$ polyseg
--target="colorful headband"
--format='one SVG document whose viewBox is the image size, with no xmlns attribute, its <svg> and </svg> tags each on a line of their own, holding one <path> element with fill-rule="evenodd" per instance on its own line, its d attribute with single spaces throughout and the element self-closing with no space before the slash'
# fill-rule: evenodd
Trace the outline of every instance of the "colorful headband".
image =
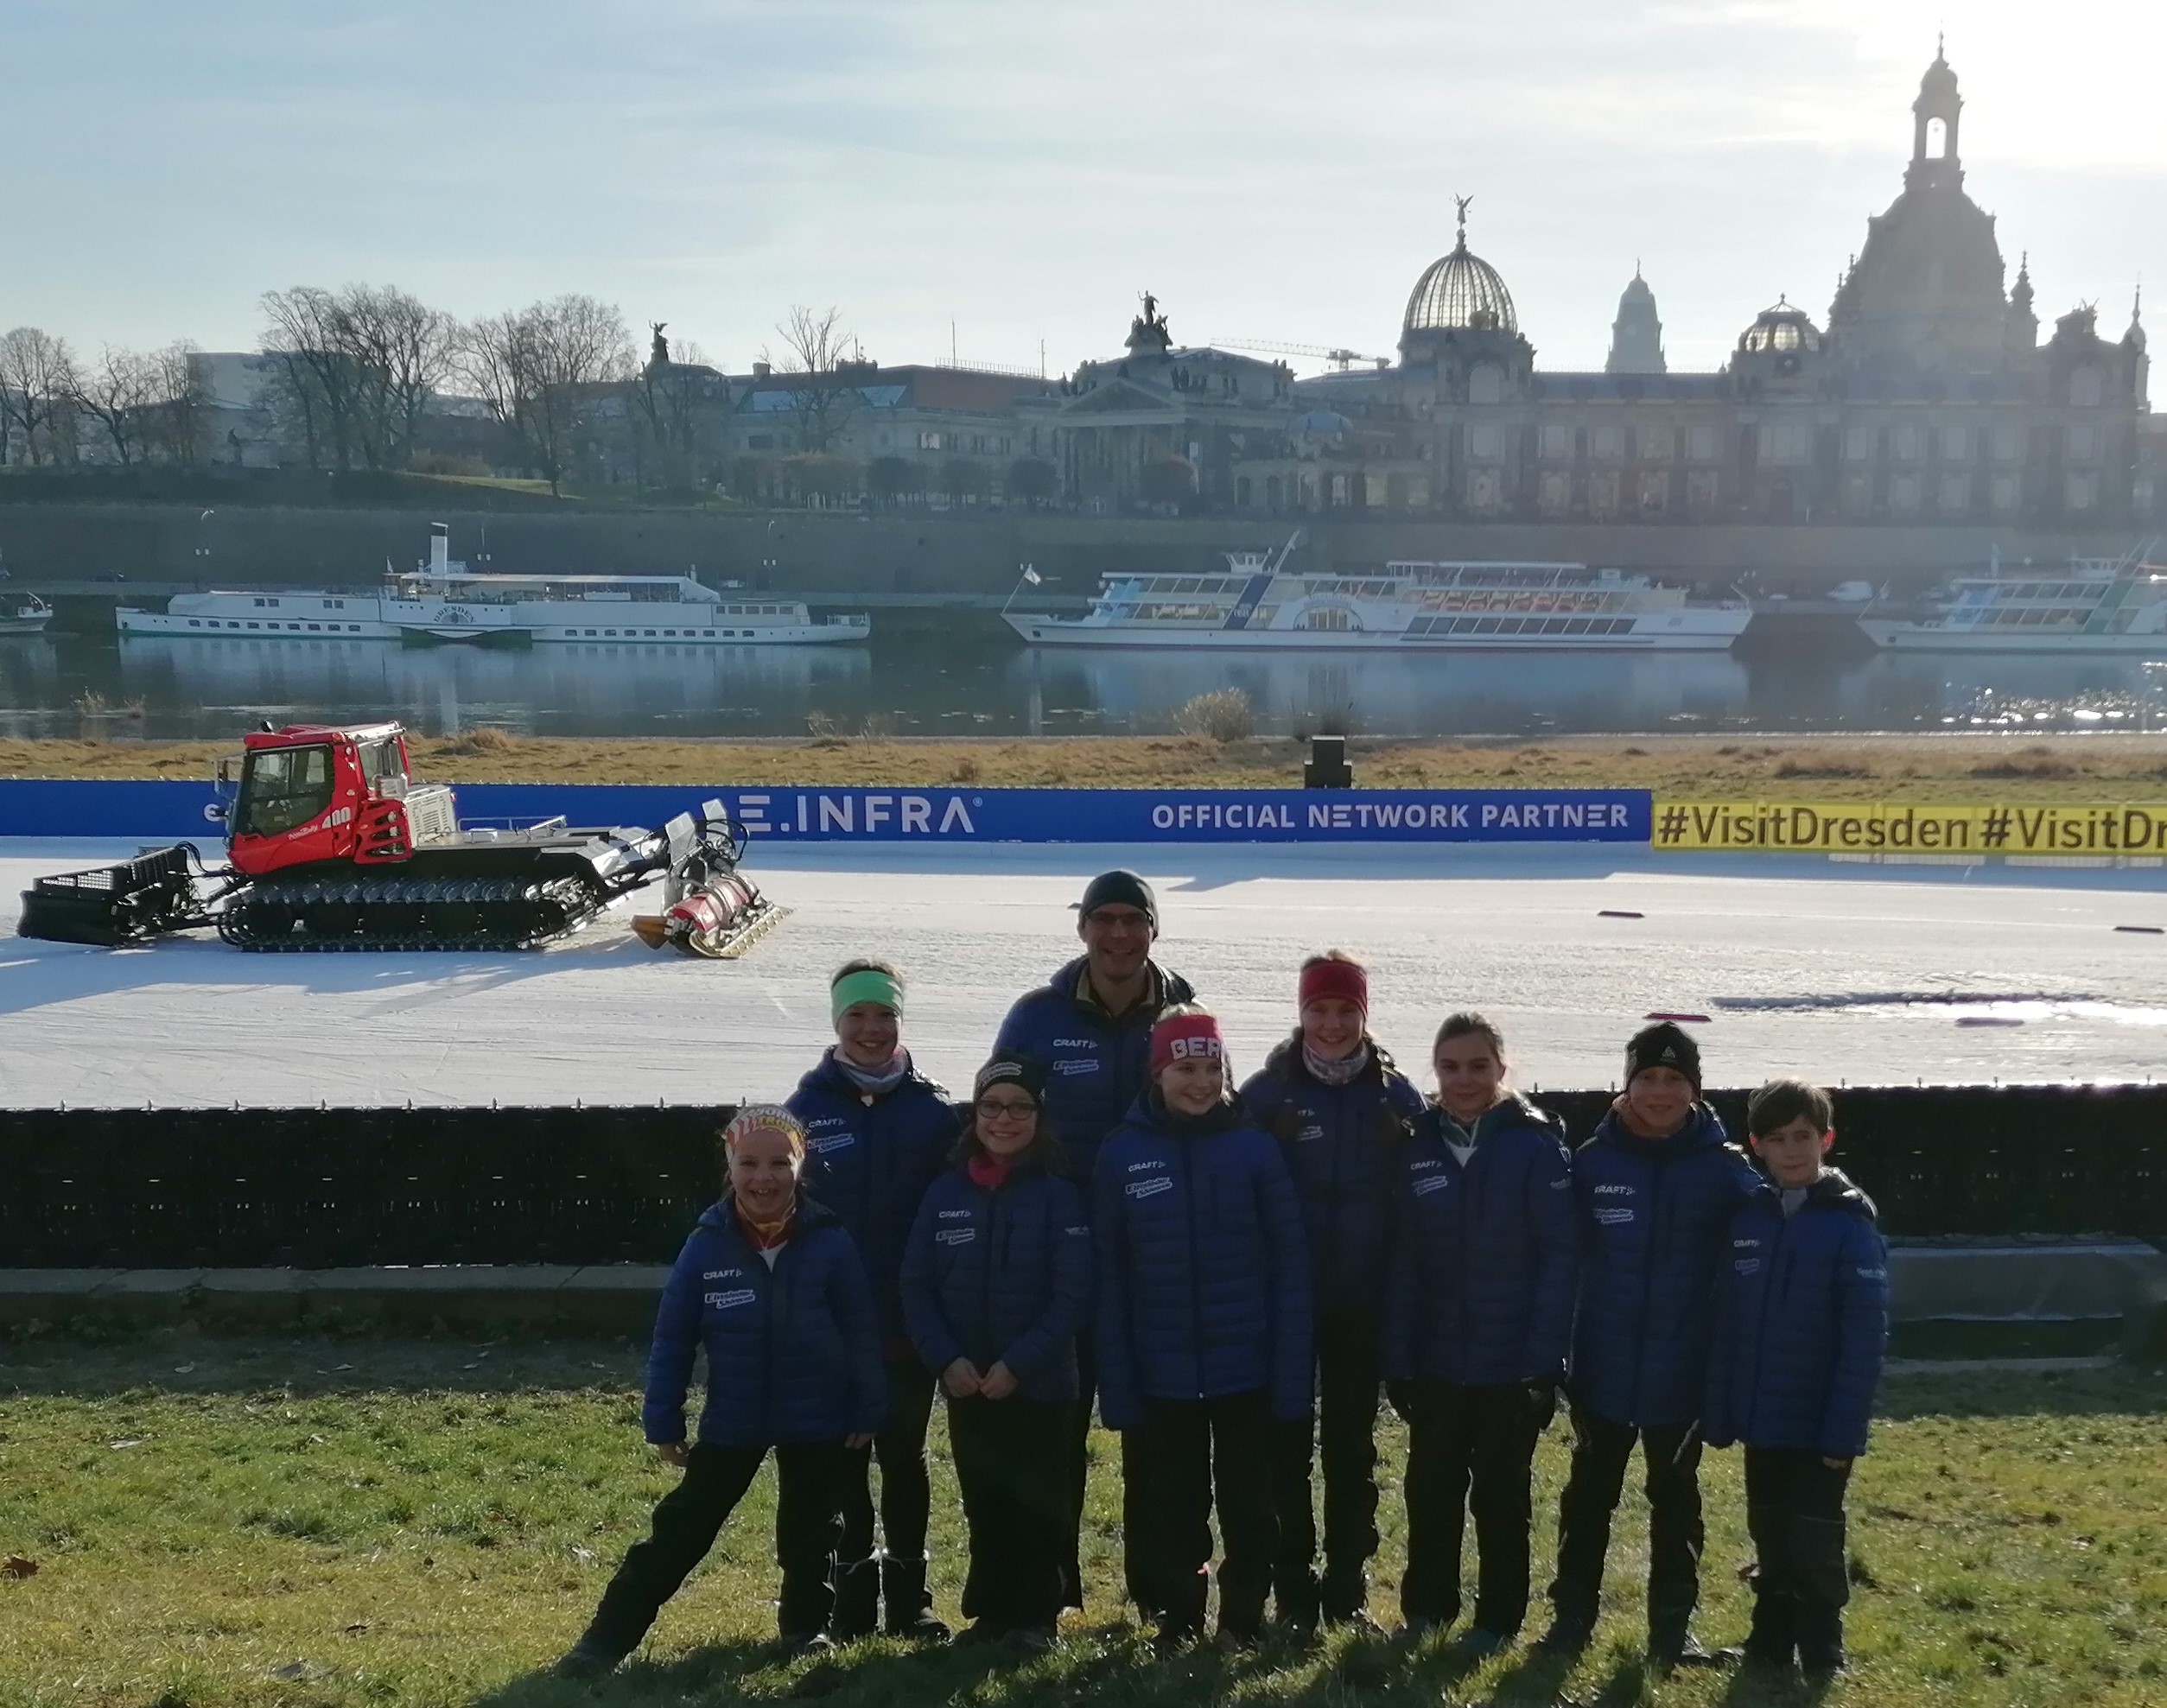
<svg viewBox="0 0 2167 1708">
<path fill-rule="evenodd" d="M 1224 1044 L 1217 1019 L 1210 1014 L 1194 1013 L 1170 1017 L 1159 1022 L 1151 1033 L 1149 1071 L 1154 1078 L 1177 1061 L 1187 1059 L 1224 1060 Z"/>
<path fill-rule="evenodd" d="M 1350 1002 L 1366 1017 L 1369 1009 L 1366 970 L 1359 964 L 1350 961 L 1324 960 L 1307 967 L 1300 975 L 1298 990 L 1298 1012 L 1319 1000 L 1338 998 Z"/>
<path fill-rule="evenodd" d="M 794 1156 L 804 1157 L 807 1148 L 806 1128 L 789 1109 L 778 1105 L 751 1105 L 743 1108 L 722 1128 L 721 1141 L 725 1151 L 734 1151 L 740 1140 L 757 1130 L 778 1131 L 785 1138 Z"/>
<path fill-rule="evenodd" d="M 893 975 L 878 969 L 865 968 L 842 975 L 831 986 L 831 1019 L 839 1019 L 846 1010 L 859 1003 L 874 1003 L 886 1007 L 899 1017 L 903 1010 L 901 982 Z"/>
</svg>

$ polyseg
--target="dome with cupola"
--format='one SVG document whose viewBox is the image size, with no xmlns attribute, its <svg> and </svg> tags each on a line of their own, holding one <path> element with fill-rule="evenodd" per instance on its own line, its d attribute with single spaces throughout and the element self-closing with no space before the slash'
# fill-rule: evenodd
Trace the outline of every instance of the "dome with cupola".
<svg viewBox="0 0 2167 1708">
<path fill-rule="evenodd" d="M 1822 347 L 1822 335 L 1808 314 L 1780 297 L 1778 303 L 1763 311 L 1740 337 L 1737 347 L 1741 355 L 1807 355 L 1818 353 Z"/>
<path fill-rule="evenodd" d="M 1403 333 L 1465 329 L 1516 333 L 1518 330 L 1513 300 L 1497 270 L 1469 250 L 1466 236 L 1466 208 L 1472 197 L 1459 200 L 1459 232 L 1454 249 L 1424 271 L 1409 298 L 1403 325 Z"/>
</svg>

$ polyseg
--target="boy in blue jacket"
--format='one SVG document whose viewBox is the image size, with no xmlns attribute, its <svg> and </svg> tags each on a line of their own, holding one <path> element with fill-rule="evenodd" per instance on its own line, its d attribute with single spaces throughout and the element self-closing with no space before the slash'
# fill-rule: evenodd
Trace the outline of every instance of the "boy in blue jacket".
<svg viewBox="0 0 2167 1708">
<path fill-rule="evenodd" d="M 1479 1015 L 1462 1013 L 1446 1020 L 1433 1046 L 1438 1101 L 1409 1149 L 1398 1199 L 1383 1344 L 1383 1372 L 1411 1428 L 1405 1487 L 1409 1546 L 1401 1597 L 1404 1621 L 1414 1634 L 1452 1624 L 1461 1605 L 1460 1556 L 1466 1512 L 1471 1505 L 1479 1561 L 1473 1622 L 1458 1641 L 1471 1658 L 1494 1654 L 1518 1633 L 1529 1598 L 1532 1458 L 1541 1434 L 1554 1417 L 1570 1337 L 1578 1248 L 1569 1159 L 1557 1120 L 1506 1088 L 1504 1048 L 1499 1029 Z"/>
<path fill-rule="evenodd" d="M 1116 868 L 1091 879 L 1077 907 L 1077 929 L 1085 953 L 1058 969 L 1048 983 L 1017 999 L 999 1029 L 994 1052 L 1029 1057 L 1048 1066 L 1045 1109 L 1064 1159 L 1065 1175 L 1090 1201 L 1096 1156 L 1108 1134 L 1120 1125 L 1147 1086 L 1151 1029 L 1166 1009 L 1193 1000 L 1188 981 L 1159 965 L 1151 954 L 1160 928 L 1154 892 L 1143 877 Z M 1081 1608 L 1080 1527 L 1088 1464 L 1087 1441 L 1097 1381 L 1095 1333 L 1088 1328 L 1078 1342 L 1079 1402 L 1071 1425 L 1070 1491 L 1075 1525 L 1064 1567 L 1065 1603 Z M 1124 1528 L 1134 1528 L 1134 1480 L 1128 1471 L 1124 1436 L 1123 1487 Z"/>
<path fill-rule="evenodd" d="M 1227 1086 L 1223 1041 L 1211 1015 L 1186 1006 L 1166 1013 L 1152 1032 L 1153 1085 L 1099 1152 L 1095 1184 L 1101 1402 L 1106 1425 L 1124 1432 L 1130 1490 L 1125 1541 L 1128 1579 L 1164 1649 L 1199 1637 L 1204 1626 L 1214 1507 L 1221 1532 L 1219 1631 L 1223 1640 L 1243 1647 L 1260 1640 L 1277 1544 L 1272 1451 L 1277 1430 L 1307 1418 L 1312 1387 L 1311 1295 L 1300 1206 L 1276 1143 L 1243 1118 Z"/>
<path fill-rule="evenodd" d="M 1749 1101 L 1750 1140 L 1770 1181 L 1733 1218 L 1702 1428 L 1711 1446 L 1744 1443 L 1749 1528 L 1757 1553 L 1752 1627 L 1741 1653 L 1749 1663 L 1787 1670 L 1795 1656 L 1811 1678 L 1825 1681 L 1845 1670 L 1842 1610 L 1849 1597 L 1844 1497 L 1854 1460 L 1864 1452 L 1888 1333 L 1887 1254 L 1871 1199 L 1824 1159 L 1833 1141 L 1832 1100 L 1821 1088 L 1792 1078 L 1763 1084 Z"/>
<path fill-rule="evenodd" d="M 969 1569 L 961 1605 L 973 1623 L 962 1641 L 1002 1638 L 1031 1653 L 1055 1648 L 1070 1526 L 1066 1496 L 1070 1418 L 1077 1404 L 1076 1337 L 1092 1302 L 1092 1241 L 1081 1196 L 1057 1171 L 1058 1152 L 1043 1115 L 1044 1066 L 1024 1057 L 995 1057 L 979 1070 L 952 1167 L 930 1187 L 913 1227 L 901 1274 L 905 1311 L 915 1345 L 947 1393 L 949 1435 L 969 1535 Z"/>
<path fill-rule="evenodd" d="M 1274 1596 L 1280 1619 L 1299 1627 L 1367 1621 L 1368 1564 L 1378 1548 L 1376 1430 L 1380 1385 L 1378 1355 L 1395 1186 L 1414 1125 L 1425 1118 L 1425 1101 L 1367 1031 L 1369 990 L 1364 966 L 1343 950 L 1309 956 L 1298 975 L 1298 1029 L 1242 1087 L 1242 1102 L 1250 1119 L 1279 1140 L 1301 1202 L 1312 1279 L 1319 1402 L 1315 1432 L 1305 1419 L 1282 1441 L 1278 1498 L 1280 1538 Z M 1323 1578 L 1315 1571 L 1318 1540 L 1312 1483 L 1312 1457 L 1320 1457 L 1324 1494 Z"/>
<path fill-rule="evenodd" d="M 1705 1392 L 1713 1294 L 1735 1210 L 1760 1187 L 1760 1177 L 1712 1110 L 1700 1102 L 1700 1057 L 1694 1038 L 1665 1022 L 1639 1031 L 1627 1044 L 1625 1090 L 1573 1161 L 1582 1258 L 1569 1392 L 1573 1436 L 1572 1470 L 1560 1508 L 1557 1574 L 1549 1591 L 1555 1618 L 1540 1646 L 1557 1654 L 1579 1654 L 1592 1637 L 1613 1514 L 1635 1445 L 1642 1451 L 1650 1513 L 1647 1654 L 1656 1671 L 1713 1661 L 1689 1633 L 1706 1538 L 1698 1476 L 1702 1447 L 1697 1425 Z"/>
<path fill-rule="evenodd" d="M 885 962 L 855 959 L 840 968 L 830 981 L 831 1015 L 837 1039 L 787 1101 L 807 1132 L 806 1191 L 835 1214 L 856 1243 L 867 1271 L 880 1327 L 890 1394 L 887 1421 L 846 1491 L 832 1636 L 845 1641 L 872 1634 L 884 1603 L 888 1634 L 923 1641 L 944 1641 L 950 1633 L 931 1611 L 926 1552 L 931 1495 L 925 1444 L 935 1383 L 915 1354 L 904 1320 L 899 1278 L 908 1235 L 925 1190 L 943 1170 L 955 1133 L 955 1115 L 942 1086 L 917 1071 L 900 1038 L 905 987 L 895 968 Z M 871 1470 L 875 1459 L 880 1470 L 880 1529 L 886 1546 L 876 1549 Z"/>
<path fill-rule="evenodd" d="M 677 1261 L 660 1302 L 648 1363 L 643 1422 L 646 1440 L 685 1477 L 655 1508 L 651 1535 L 628 1551 L 585 1635 L 556 1666 L 561 1676 L 594 1679 L 611 1670 L 639 1643 L 660 1609 L 705 1555 L 772 1450 L 779 1466 L 775 1545 L 782 1577 L 778 1609 L 783 1645 L 794 1653 L 825 1648 L 840 1502 L 851 1465 L 884 1420 L 886 1396 L 872 1300 L 852 1240 L 830 1213 L 798 1193 L 806 1134 L 784 1108 L 756 1107 L 742 1111 L 723 1132 L 729 1187 L 702 1216 Z M 709 1390 L 696 1443 L 687 1444 L 684 1400 L 696 1353 L 706 1352 Z"/>
</svg>

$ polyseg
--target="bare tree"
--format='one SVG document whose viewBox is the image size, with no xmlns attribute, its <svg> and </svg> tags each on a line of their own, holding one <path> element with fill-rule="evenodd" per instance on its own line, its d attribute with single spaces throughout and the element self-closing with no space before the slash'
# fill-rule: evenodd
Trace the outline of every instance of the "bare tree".
<svg viewBox="0 0 2167 1708">
<path fill-rule="evenodd" d="M 569 295 L 479 321 L 467 329 L 461 343 L 460 368 L 498 421 L 514 434 L 530 463 L 559 495 L 563 477 L 573 466 L 596 405 L 632 376 L 633 357 L 631 339 L 618 308 L 582 295 Z"/>
<path fill-rule="evenodd" d="M 682 341 L 673 359 L 651 359 L 639 371 L 630 391 L 634 466 L 644 477 L 646 449 L 652 448 L 655 477 L 666 490 L 690 489 L 700 471 L 703 432 L 713 412 L 728 404 L 728 383 L 709 365 L 698 345 Z"/>
<path fill-rule="evenodd" d="M 800 451 L 812 454 L 827 453 L 844 435 L 855 412 L 865 405 L 865 398 L 842 369 L 854 365 L 855 339 L 842 330 L 839 310 L 832 307 L 823 312 L 796 304 L 777 330 L 784 342 L 784 353 L 778 359 L 764 348 L 761 355 L 778 372 L 791 377 L 791 397 L 794 434 Z"/>
<path fill-rule="evenodd" d="M 155 369 L 154 398 L 151 413 L 151 433 L 146 443 L 170 461 L 191 465 L 200 460 L 205 452 L 206 412 L 211 400 L 206 372 L 196 346 L 183 339 L 155 353 L 150 359 Z"/>
<path fill-rule="evenodd" d="M 458 331 L 454 320 L 395 287 L 350 284 L 336 294 L 313 286 L 270 292 L 262 299 L 266 323 L 262 348 L 273 360 L 270 401 L 276 412 L 301 439 L 313 467 L 404 468 L 410 459 L 419 422 L 430 400 L 452 370 Z"/>
<path fill-rule="evenodd" d="M 24 460 L 33 464 L 71 460 L 74 451 L 75 406 L 82 387 L 73 354 L 64 339 L 54 337 L 35 327 L 22 327 L 0 335 L 0 442 L 19 435 Z"/>
<path fill-rule="evenodd" d="M 156 401 L 160 376 L 156 357 L 109 345 L 103 347 L 98 362 L 79 378 L 76 403 L 96 421 L 111 448 L 114 456 L 124 467 L 146 455 L 151 425 L 149 411 Z"/>
</svg>

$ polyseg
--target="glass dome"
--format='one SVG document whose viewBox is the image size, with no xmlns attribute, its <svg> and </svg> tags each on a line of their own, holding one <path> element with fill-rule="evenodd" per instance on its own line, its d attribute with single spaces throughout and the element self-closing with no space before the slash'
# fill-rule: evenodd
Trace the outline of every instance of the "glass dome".
<svg viewBox="0 0 2167 1708">
<path fill-rule="evenodd" d="M 1496 269 L 1468 250 L 1464 227 L 1453 251 L 1433 264 L 1422 275 L 1409 298 L 1404 322 L 1404 333 L 1458 329 L 1490 330 L 1514 333 L 1519 331 L 1511 295 Z"/>
<path fill-rule="evenodd" d="M 1780 299 L 1778 304 L 1763 311 L 1739 339 L 1738 348 L 1744 353 L 1802 354 L 1817 352 L 1821 347 L 1822 335 L 1805 313 Z"/>
</svg>

